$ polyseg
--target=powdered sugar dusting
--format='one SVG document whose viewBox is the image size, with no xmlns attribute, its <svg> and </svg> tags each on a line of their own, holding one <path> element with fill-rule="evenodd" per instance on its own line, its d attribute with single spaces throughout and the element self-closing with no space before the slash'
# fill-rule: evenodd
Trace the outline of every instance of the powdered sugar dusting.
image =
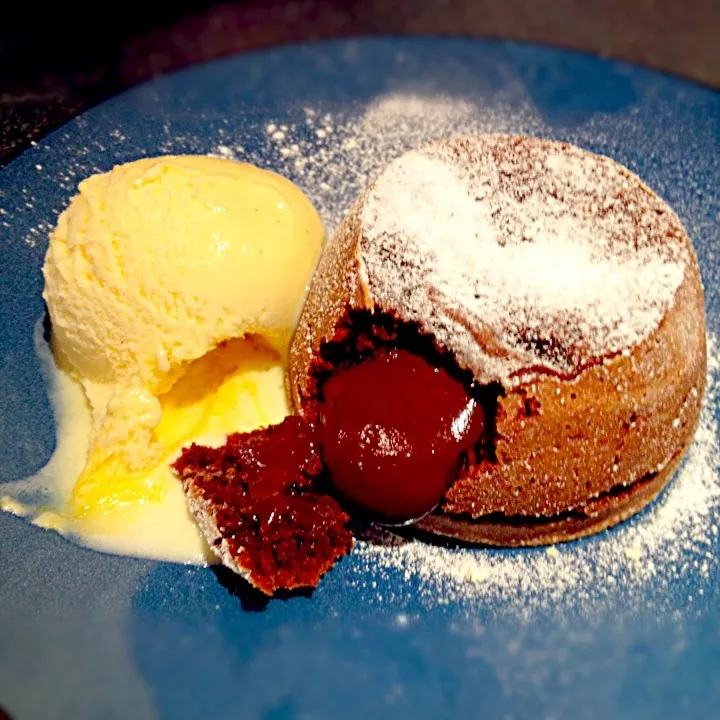
<svg viewBox="0 0 720 720">
<path fill-rule="evenodd" d="M 521 123 L 527 132 L 541 132 L 542 126 L 529 107 L 523 108 L 501 95 L 482 107 L 464 99 L 436 93 L 393 92 L 379 96 L 366 107 L 361 115 L 323 111 L 310 107 L 304 108 L 302 121 L 289 122 L 273 121 L 264 126 L 264 141 L 252 152 L 246 152 L 241 145 L 232 145 L 226 133 L 211 154 L 239 159 L 275 169 L 302 187 L 313 200 L 330 234 L 334 231 L 357 196 L 390 162 L 404 153 L 429 141 L 459 134 L 509 131 Z"/>
<path fill-rule="evenodd" d="M 530 618 L 543 609 L 561 612 L 563 607 L 592 611 L 602 608 L 612 609 L 620 596 L 630 605 L 648 602 L 642 588 L 652 587 L 654 602 L 672 603 L 673 589 L 682 578 L 695 577 L 695 592 L 702 594 L 713 567 L 717 565 L 716 546 L 719 528 L 713 518 L 720 504 L 718 429 L 717 413 L 720 396 L 720 355 L 716 336 L 708 337 L 708 384 L 696 438 L 676 478 L 656 502 L 640 516 L 596 538 L 545 549 L 502 550 L 484 549 L 454 549 L 413 541 L 391 547 L 360 541 L 355 552 L 359 559 L 357 584 L 372 583 L 378 574 L 385 579 L 398 599 L 406 592 L 419 593 L 426 604 L 464 603 L 471 609 L 475 604 L 511 606 L 514 614 Z"/>
<path fill-rule="evenodd" d="M 496 135 L 461 139 L 412 151 L 394 162 L 372 187 L 361 209 L 363 258 L 368 282 L 376 302 L 423 324 L 444 346 L 452 348 L 463 363 L 479 370 L 484 381 L 501 380 L 525 367 L 544 366 L 559 372 L 572 372 L 589 359 L 634 346 L 656 329 L 683 278 L 686 254 L 680 222 L 659 199 L 644 190 L 626 171 L 611 161 L 565 145 Z M 476 327 L 492 334 L 492 348 L 479 346 Z"/>
</svg>

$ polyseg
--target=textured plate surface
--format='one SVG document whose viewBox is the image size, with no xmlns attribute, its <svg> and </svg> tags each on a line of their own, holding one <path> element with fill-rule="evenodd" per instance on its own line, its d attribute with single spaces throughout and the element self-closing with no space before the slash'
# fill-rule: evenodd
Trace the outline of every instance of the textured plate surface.
<svg viewBox="0 0 720 720">
<path fill-rule="evenodd" d="M 720 614 L 716 405 L 712 396 L 704 415 L 700 447 L 657 503 L 624 527 L 560 548 L 559 558 L 543 550 L 375 550 L 364 545 L 335 569 L 314 594 L 261 603 L 211 570 L 98 554 L 75 546 L 16 517 L 0 513 L 0 704 L 15 718 L 304 718 L 370 717 L 599 718 L 716 717 L 720 704 Z M 572 141 L 626 163 L 677 210 L 696 244 L 705 283 L 711 339 L 720 324 L 717 284 L 720 165 L 720 95 L 653 72 L 572 53 L 512 44 L 444 39 L 376 39 L 288 48 L 215 62 L 147 84 L 90 111 L 32 148 L 0 173 L 0 484 L 30 475 L 46 463 L 55 445 L 52 411 L 33 346 L 33 328 L 43 312 L 41 269 L 49 228 L 83 176 L 144 155 L 206 151 L 246 158 L 284 172 L 308 190 L 331 226 L 373 166 L 425 136 L 464 130 L 524 131 Z M 372 138 L 372 128 L 382 131 L 370 149 L 343 158 L 336 148 L 358 134 Z M 410 108 L 407 128 L 397 119 Z"/>
</svg>

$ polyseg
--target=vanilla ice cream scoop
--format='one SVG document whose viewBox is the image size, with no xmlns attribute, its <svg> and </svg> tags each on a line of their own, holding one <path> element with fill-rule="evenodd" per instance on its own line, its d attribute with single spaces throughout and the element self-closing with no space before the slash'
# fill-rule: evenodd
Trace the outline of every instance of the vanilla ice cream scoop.
<svg viewBox="0 0 720 720">
<path fill-rule="evenodd" d="M 226 339 L 252 335 L 261 336 L 282 355 L 286 352 L 306 289 L 325 236 L 321 221 L 307 198 L 294 184 L 277 174 L 231 160 L 199 156 L 170 156 L 138 160 L 85 179 L 52 233 L 44 266 L 45 298 L 52 323 L 55 352 L 82 384 L 90 401 L 96 426 L 104 419 L 111 396 L 138 387 L 156 396 L 168 390 L 183 373 L 187 363 L 203 356 Z"/>
</svg>

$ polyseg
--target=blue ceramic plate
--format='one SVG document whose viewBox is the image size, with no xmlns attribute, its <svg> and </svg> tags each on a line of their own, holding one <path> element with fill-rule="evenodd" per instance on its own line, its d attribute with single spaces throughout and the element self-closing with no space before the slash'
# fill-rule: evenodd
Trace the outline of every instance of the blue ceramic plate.
<svg viewBox="0 0 720 720">
<path fill-rule="evenodd" d="M 312 594 L 261 604 L 253 594 L 227 588 L 213 570 L 99 554 L 83 549 L 11 515 L 0 514 L 0 704 L 17 720 L 36 718 L 315 718 L 709 718 L 720 713 L 720 484 L 717 457 L 717 351 L 711 341 L 710 388 L 698 439 L 678 477 L 655 504 L 624 527 L 551 551 L 462 550 L 412 545 L 394 549 L 361 544 Z M 285 48 L 211 63 L 144 85 L 94 109 L 47 137 L 1 172 L 0 189 L 0 483 L 30 475 L 46 463 L 54 447 L 54 425 L 41 368 L 33 348 L 33 328 L 43 313 L 41 269 L 49 228 L 83 176 L 147 154 L 201 152 L 247 159 L 285 173 L 307 190 L 331 227 L 367 178 L 399 152 L 430 137 L 490 130 L 528 132 L 573 142 L 611 156 L 633 169 L 675 208 L 695 241 L 705 282 L 710 339 L 720 330 L 717 260 L 720 213 L 720 96 L 704 88 L 645 70 L 572 53 L 512 44 L 448 39 L 371 39 Z"/>
</svg>

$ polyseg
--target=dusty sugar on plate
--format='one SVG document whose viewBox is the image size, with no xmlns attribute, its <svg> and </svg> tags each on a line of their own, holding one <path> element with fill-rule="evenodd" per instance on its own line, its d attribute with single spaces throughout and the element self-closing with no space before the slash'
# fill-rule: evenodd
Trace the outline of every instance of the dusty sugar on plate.
<svg viewBox="0 0 720 720">
<path fill-rule="evenodd" d="M 226 138 L 214 148 L 211 154 L 234 158 L 277 169 L 302 187 L 312 199 L 330 232 L 336 228 L 348 208 L 365 186 L 390 162 L 407 151 L 431 140 L 457 134 L 507 131 L 521 123 L 527 132 L 539 131 L 542 126 L 530 109 L 520 110 L 516 103 L 512 110 L 507 100 L 501 96 L 492 104 L 480 107 L 465 100 L 437 94 L 407 93 L 391 93 L 379 97 L 368 106 L 361 116 L 331 113 L 308 107 L 303 110 L 304 121 L 285 124 L 279 119 L 264 126 L 264 140 L 258 150 L 251 153 Z"/>
</svg>

